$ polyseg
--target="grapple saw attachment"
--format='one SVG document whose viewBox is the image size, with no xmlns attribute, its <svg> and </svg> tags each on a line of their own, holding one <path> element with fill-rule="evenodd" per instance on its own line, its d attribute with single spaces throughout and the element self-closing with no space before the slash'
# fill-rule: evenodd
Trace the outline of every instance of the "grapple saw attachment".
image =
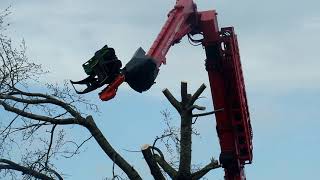
<svg viewBox="0 0 320 180">
<path fill-rule="evenodd" d="M 123 69 L 120 69 L 122 65 L 120 60 L 117 59 L 114 49 L 106 46 L 101 49 L 95 53 L 95 55 L 90 60 L 83 64 L 83 68 L 86 73 L 88 77 L 82 80 L 78 81 L 70 81 L 75 90 L 79 94 L 84 94 L 92 91 L 106 84 L 108 86 L 102 90 L 99 94 L 100 99 L 103 101 L 107 101 L 113 98 L 116 94 L 118 88 L 123 82 L 127 82 L 131 88 L 140 93 L 149 89 L 154 83 L 154 81 L 159 71 L 157 67 L 154 59 L 146 55 L 145 51 L 141 48 L 139 48 L 131 59 L 125 66 Z M 74 84 L 81 85 L 85 85 L 86 87 L 84 90 L 80 91 L 75 88 Z"/>
<path fill-rule="evenodd" d="M 109 84 L 113 82 L 120 73 L 120 69 L 122 65 L 121 61 L 116 57 L 115 52 L 113 48 L 109 48 L 106 44 L 104 47 L 97 51 L 93 57 L 85 63 L 82 65 L 85 72 L 85 73 L 89 76 L 84 79 L 79 81 L 70 81 L 77 94 L 84 94 L 92 91 L 106 84 Z M 75 86 L 74 87 L 75 83 L 77 85 L 84 85 L 87 87 L 83 90 L 77 90 Z"/>
</svg>

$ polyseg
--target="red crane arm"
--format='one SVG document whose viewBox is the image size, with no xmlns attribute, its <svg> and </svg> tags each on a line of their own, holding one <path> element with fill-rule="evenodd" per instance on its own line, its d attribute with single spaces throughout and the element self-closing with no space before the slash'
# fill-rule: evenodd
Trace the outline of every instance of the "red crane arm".
<svg viewBox="0 0 320 180">
<path fill-rule="evenodd" d="M 196 13 L 196 6 L 192 0 L 179 0 L 171 11 L 169 12 L 167 20 L 147 54 L 148 56 L 153 58 L 156 62 L 158 68 L 162 64 L 166 64 L 166 55 L 170 47 L 176 43 L 180 42 L 180 39 L 192 31 L 192 24 L 190 23 L 191 19 L 190 16 Z"/>
<path fill-rule="evenodd" d="M 165 56 L 171 46 L 179 42 L 181 38 L 191 32 L 202 33 L 204 37 L 201 44 L 205 47 L 207 57 L 206 66 L 208 73 L 214 105 L 215 109 L 224 109 L 224 111 L 216 114 L 217 130 L 221 148 L 220 161 L 225 170 L 225 180 L 245 180 L 244 165 L 252 162 L 252 133 L 244 83 L 237 41 L 233 28 L 223 28 L 219 30 L 216 11 L 197 12 L 196 7 L 192 0 L 178 0 L 173 10 L 169 13 L 167 21 L 147 54 L 155 60 L 159 68 L 161 64 L 165 64 Z"/>
<path fill-rule="evenodd" d="M 215 114 L 216 118 L 217 126 L 216 126 L 220 144 L 221 151 L 220 158 L 220 162 L 225 170 L 225 180 L 245 180 L 244 169 L 244 165 L 252 162 L 252 133 L 247 102 L 245 87 L 242 71 L 238 47 L 237 39 L 232 27 L 222 28 L 219 32 L 216 15 L 215 11 L 200 12 L 200 27 L 204 37 L 203 42 L 202 42 L 206 52 L 206 68 L 208 72 L 209 80 L 211 88 L 211 92 L 215 109 L 224 108 L 223 112 Z"/>
<path fill-rule="evenodd" d="M 139 48 L 132 59 L 128 62 L 132 68 L 132 66 L 137 69 L 135 62 L 141 61 L 142 59 L 146 60 L 151 61 L 156 65 L 152 68 L 149 62 L 147 66 L 140 66 L 139 69 L 152 69 L 142 72 L 138 72 L 133 69 L 134 75 L 131 74 L 126 76 L 122 74 L 117 77 L 114 82 L 107 86 L 99 95 L 101 100 L 107 101 L 113 98 L 116 94 L 117 89 L 122 83 L 126 81 L 130 86 L 130 87 L 139 92 L 147 90 L 152 86 L 159 70 L 159 68 L 162 64 L 166 64 L 166 55 L 172 45 L 179 43 L 180 39 L 192 31 L 197 11 L 196 10 L 196 6 L 192 0 L 177 0 L 175 5 L 173 9 L 169 12 L 167 20 L 147 54 L 146 55 L 142 48 Z M 150 76 L 155 76 L 152 78 L 146 78 Z"/>
<path fill-rule="evenodd" d="M 126 80 L 129 85 L 134 88 L 135 83 L 149 84 L 143 91 L 151 87 L 153 82 L 157 75 L 158 69 L 161 65 L 166 63 L 165 57 L 171 46 L 179 42 L 181 38 L 188 34 L 202 34 L 203 38 L 201 42 L 205 49 L 206 55 L 206 69 L 208 73 L 211 90 L 212 98 L 215 109 L 224 109 L 224 111 L 215 114 L 216 118 L 216 128 L 219 139 L 221 151 L 219 160 L 225 170 L 225 180 L 245 180 L 244 165 L 252 162 L 252 133 L 248 108 L 245 87 L 241 65 L 239 52 L 237 38 L 232 27 L 219 29 L 216 11 L 210 11 L 198 12 L 193 0 L 177 0 L 176 4 L 169 14 L 167 20 L 147 54 L 143 50 L 134 57 L 139 61 L 152 62 L 155 64 L 151 71 L 144 71 L 135 77 L 131 76 L 127 77 L 123 74 L 118 76 L 113 83 L 109 85 L 107 89 L 100 94 L 101 100 L 107 100 L 114 97 L 116 90 L 120 84 Z M 128 82 L 128 78 L 132 78 L 131 79 L 133 86 Z M 141 79 L 150 76 L 154 76 L 151 78 Z M 143 68 L 137 68 L 142 70 Z"/>
</svg>

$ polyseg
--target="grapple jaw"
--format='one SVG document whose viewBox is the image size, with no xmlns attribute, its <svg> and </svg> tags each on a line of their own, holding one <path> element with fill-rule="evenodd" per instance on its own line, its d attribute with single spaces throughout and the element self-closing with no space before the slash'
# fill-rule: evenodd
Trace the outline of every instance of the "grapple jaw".
<svg viewBox="0 0 320 180">
<path fill-rule="evenodd" d="M 96 52 L 95 54 L 92 58 L 82 65 L 85 72 L 89 76 L 82 80 L 78 81 L 70 81 L 77 94 L 84 94 L 92 91 L 106 84 L 109 84 L 113 82 L 116 77 L 120 74 L 120 69 L 122 65 L 121 61 L 116 57 L 115 52 L 113 48 L 109 48 L 106 44 L 105 46 Z M 74 85 L 79 85 L 83 85 L 87 87 L 83 90 L 77 90 Z"/>
<path fill-rule="evenodd" d="M 72 85 L 74 89 L 77 94 L 84 94 L 92 91 L 102 86 L 98 81 L 98 79 L 92 76 L 88 76 L 88 77 L 82 80 L 78 81 L 74 81 L 70 80 L 70 82 Z M 77 90 L 74 85 L 76 84 L 79 85 L 84 85 L 87 87 L 83 90 Z"/>
</svg>

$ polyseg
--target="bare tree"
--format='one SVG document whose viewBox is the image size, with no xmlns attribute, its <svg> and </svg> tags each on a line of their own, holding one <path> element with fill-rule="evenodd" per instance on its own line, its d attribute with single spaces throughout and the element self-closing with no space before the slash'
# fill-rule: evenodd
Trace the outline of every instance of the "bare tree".
<svg viewBox="0 0 320 180">
<path fill-rule="evenodd" d="M 93 115 L 98 112 L 98 107 L 82 97 L 74 93 L 69 87 L 67 82 L 62 86 L 51 84 L 46 84 L 46 86 L 39 86 L 40 82 L 39 77 L 46 73 L 41 66 L 31 62 L 25 55 L 25 45 L 23 41 L 19 49 L 14 48 L 10 39 L 4 35 L 0 35 L 0 106 L 5 110 L 6 116 L 0 118 L 0 176 L 5 177 L 9 176 L 16 180 L 20 177 L 15 172 L 21 172 L 24 179 L 63 179 L 64 175 L 54 164 L 52 160 L 56 157 L 61 157 L 70 158 L 80 153 L 79 149 L 90 139 L 94 139 L 96 142 L 113 163 L 112 179 L 121 179 L 114 171 L 114 167 L 118 166 L 129 179 L 138 180 L 142 178 L 132 165 L 128 163 L 122 155 L 115 150 L 101 131 L 96 124 Z M 168 129 L 162 135 L 157 137 L 152 145 L 144 145 L 141 150 L 152 175 L 157 180 L 163 180 L 167 175 L 172 179 L 184 180 L 193 179 L 200 179 L 211 170 L 220 167 L 218 161 L 211 159 L 206 166 L 196 171 L 192 171 L 191 164 L 192 136 L 194 132 L 192 126 L 195 122 L 194 118 L 215 113 L 214 111 L 209 113 L 197 114 L 192 113 L 193 109 L 204 110 L 205 108 L 194 104 L 204 90 L 206 85 L 202 85 L 193 95 L 187 93 L 187 83 L 182 82 L 181 85 L 181 102 L 177 101 L 175 97 L 166 89 L 163 92 L 165 96 L 180 115 L 181 119 L 181 126 L 178 128 L 174 128 L 167 124 Z M 171 139 L 174 147 L 178 152 L 178 161 L 167 161 L 162 152 L 157 146 L 157 141 L 160 140 L 164 142 L 165 139 Z M 69 140 L 66 136 L 67 131 L 64 126 L 77 125 L 88 131 L 90 135 L 87 137 L 81 137 L 75 140 Z M 23 149 L 23 154 L 18 158 L 13 159 L 15 149 Z M 3 23 L 3 18 L 7 13 L 0 14 L 0 28 Z M 169 117 L 163 113 L 165 119 Z M 167 148 L 171 148 L 167 142 Z M 173 164 L 180 164 L 176 166 Z"/>
<path fill-rule="evenodd" d="M 164 179 L 159 166 L 173 179 L 182 180 L 200 179 L 201 178 L 210 171 L 219 167 L 220 166 L 217 160 L 211 159 L 209 163 L 204 167 L 199 169 L 198 171 L 192 172 L 191 164 L 192 150 L 192 135 L 197 133 L 193 131 L 193 125 L 197 121 L 192 119 L 197 117 L 203 116 L 215 113 L 221 111 L 221 110 L 214 111 L 200 114 L 194 114 L 191 112 L 195 109 L 200 110 L 205 110 L 205 107 L 194 104 L 206 87 L 203 83 L 193 95 L 187 92 L 187 83 L 182 81 L 181 86 L 181 100 L 180 102 L 172 95 L 168 89 L 163 90 L 163 93 L 168 100 L 171 104 L 177 111 L 181 117 L 180 128 L 174 128 L 168 124 L 168 129 L 161 136 L 156 138 L 152 146 L 147 145 L 143 146 L 142 151 L 145 159 L 148 164 L 152 174 L 155 179 Z M 174 167 L 175 162 L 168 163 L 160 149 L 155 146 L 157 140 L 165 138 L 170 138 L 175 146 L 179 156 L 179 164 L 177 168 Z M 165 111 L 163 114 L 166 120 L 167 117 L 168 119 L 168 115 Z M 169 151 L 172 151 L 166 142 L 166 146 Z"/>
</svg>

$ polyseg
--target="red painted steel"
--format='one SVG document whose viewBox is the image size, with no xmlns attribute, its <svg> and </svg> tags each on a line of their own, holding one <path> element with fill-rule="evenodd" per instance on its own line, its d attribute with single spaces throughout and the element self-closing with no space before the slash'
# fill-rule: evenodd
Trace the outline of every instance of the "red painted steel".
<svg viewBox="0 0 320 180">
<path fill-rule="evenodd" d="M 217 131 L 221 148 L 220 163 L 222 163 L 225 170 L 225 180 L 245 180 L 244 165 L 252 162 L 252 134 L 245 89 L 237 41 L 233 28 L 223 28 L 220 32 L 215 11 L 196 12 L 196 5 L 190 0 L 184 1 L 178 1 L 174 9 L 169 14 L 168 19 L 148 53 L 149 56 L 157 60 L 158 67 L 165 62 L 165 56 L 171 46 L 179 41 L 185 35 L 193 31 L 200 33 L 202 31 L 204 38 L 202 43 L 206 50 L 207 58 L 206 63 L 213 99 L 215 109 L 224 109 L 224 111 L 216 114 Z"/>
<path fill-rule="evenodd" d="M 171 46 L 179 42 L 181 38 L 190 33 L 194 34 L 201 33 L 203 36 L 202 44 L 206 52 L 206 68 L 210 83 L 212 98 L 215 109 L 223 109 L 225 110 L 215 114 L 216 118 L 216 128 L 219 139 L 221 149 L 220 162 L 225 170 L 225 180 L 245 180 L 244 165 L 252 162 L 252 133 L 245 88 L 238 46 L 237 38 L 232 27 L 223 28 L 219 30 L 216 11 L 211 11 L 197 12 L 196 6 L 192 0 L 177 0 L 173 10 L 168 14 L 168 18 L 147 54 L 150 57 L 155 60 L 158 68 L 166 62 L 166 55 Z M 103 99 L 113 98 L 118 87 L 124 80 L 124 77 L 118 77 L 116 81 L 109 87 L 108 92 L 100 95 Z"/>
<path fill-rule="evenodd" d="M 119 75 L 114 81 L 103 90 L 99 93 L 99 98 L 103 101 L 107 101 L 115 97 L 118 87 L 125 81 L 125 76 L 123 75 Z"/>
<path fill-rule="evenodd" d="M 190 32 L 192 29 L 191 24 L 187 22 L 190 20 L 189 18 L 192 14 L 196 12 L 196 6 L 192 0 L 177 0 L 176 4 L 173 9 L 169 12 L 167 20 L 147 54 L 148 56 L 153 57 L 156 61 L 158 68 L 162 64 L 166 64 L 166 59 L 165 57 L 170 47 L 176 43 L 178 43 L 180 39 Z"/>
<path fill-rule="evenodd" d="M 225 180 L 242 180 L 246 179 L 244 173 L 244 164 L 252 162 L 252 133 L 246 96 L 245 88 L 236 36 L 232 27 L 228 28 L 223 28 L 219 32 L 215 10 L 201 13 L 200 26 L 204 36 L 203 44 L 206 50 L 207 59 L 206 60 L 206 70 L 207 68 L 210 83 L 213 102 L 215 109 L 224 108 L 223 112 L 215 114 L 217 125 L 216 127 L 219 139 L 221 150 L 220 161 L 225 169 Z"/>
</svg>

